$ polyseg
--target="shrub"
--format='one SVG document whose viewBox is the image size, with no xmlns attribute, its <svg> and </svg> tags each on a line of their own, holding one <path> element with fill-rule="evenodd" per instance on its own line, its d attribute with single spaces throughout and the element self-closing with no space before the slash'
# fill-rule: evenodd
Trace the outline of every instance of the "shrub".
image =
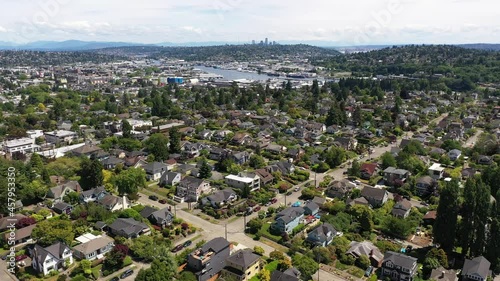
<svg viewBox="0 0 500 281">
<path fill-rule="evenodd" d="M 131 257 L 129 256 L 127 256 L 123 261 L 123 267 L 125 267 L 131 265 L 133 262 Z"/>
</svg>

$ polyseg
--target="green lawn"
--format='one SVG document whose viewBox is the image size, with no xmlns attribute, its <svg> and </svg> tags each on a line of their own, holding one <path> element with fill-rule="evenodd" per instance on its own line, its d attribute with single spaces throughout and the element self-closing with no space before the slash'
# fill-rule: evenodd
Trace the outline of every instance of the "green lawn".
<svg viewBox="0 0 500 281">
<path fill-rule="evenodd" d="M 270 273 L 277 269 L 277 268 L 279 261 L 275 260 L 277 261 L 273 261 L 265 266 L 264 268 L 270 272 Z M 260 279 L 257 274 L 256 276 L 252 277 L 249 281 L 260 281 Z"/>
<path fill-rule="evenodd" d="M 270 228 L 271 224 L 269 223 L 264 223 L 262 227 L 259 231 L 258 234 L 263 237 L 265 237 L 273 241 L 278 242 L 281 238 L 281 236 L 274 235 L 270 233 Z"/>
<path fill-rule="evenodd" d="M 96 278 L 94 279 L 98 279 L 100 277 L 101 273 L 100 271 L 103 265 L 104 264 L 101 264 L 91 269 L 92 271 L 92 275 Z"/>
</svg>

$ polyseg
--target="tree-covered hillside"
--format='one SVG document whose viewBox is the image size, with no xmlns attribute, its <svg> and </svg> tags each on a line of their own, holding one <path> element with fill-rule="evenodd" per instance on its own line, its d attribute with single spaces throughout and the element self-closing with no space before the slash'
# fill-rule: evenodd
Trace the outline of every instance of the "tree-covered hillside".
<svg viewBox="0 0 500 281">
<path fill-rule="evenodd" d="M 473 82 L 496 82 L 500 81 L 500 52 L 494 52 L 468 49 L 460 47 L 448 45 L 412 45 L 400 47 L 392 47 L 374 51 L 363 53 L 350 54 L 343 56 L 334 57 L 327 61 L 317 63 L 326 66 L 338 71 L 352 71 L 354 75 L 362 76 L 381 75 L 403 75 L 417 77 L 423 77 L 433 75 L 436 77 L 443 77 L 451 79 L 464 79 L 464 83 Z"/>
<path fill-rule="evenodd" d="M 95 63 L 106 63 L 118 59 L 118 57 L 110 55 L 87 52 L 54 52 L 32 51 L 14 51 L 9 50 L 5 51 L 0 51 L 0 67 L 23 66 L 32 66 L 55 65 L 61 65 L 63 64 L 92 62 Z"/>
<path fill-rule="evenodd" d="M 273 45 L 269 46 L 253 45 L 231 45 L 215 46 L 193 47 L 154 47 L 150 46 L 130 47 L 107 48 L 96 51 L 101 54 L 128 55 L 128 56 L 141 55 L 145 55 L 152 58 L 163 58 L 165 57 L 183 59 L 190 61 L 243 61 L 278 58 L 285 56 L 292 57 L 297 56 L 313 58 L 321 58 L 335 56 L 340 53 L 336 50 L 317 47 L 302 44 L 300 45 Z"/>
</svg>

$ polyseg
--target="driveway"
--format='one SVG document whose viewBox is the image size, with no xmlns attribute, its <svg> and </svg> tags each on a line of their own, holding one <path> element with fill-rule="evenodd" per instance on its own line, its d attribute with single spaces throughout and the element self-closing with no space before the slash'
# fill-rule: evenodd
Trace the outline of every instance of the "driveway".
<svg viewBox="0 0 500 281">
<path fill-rule="evenodd" d="M 18 281 L 17 277 L 9 272 L 8 271 L 7 264 L 5 260 L 1 260 L 0 258 L 0 280 L 5 281 Z"/>
</svg>

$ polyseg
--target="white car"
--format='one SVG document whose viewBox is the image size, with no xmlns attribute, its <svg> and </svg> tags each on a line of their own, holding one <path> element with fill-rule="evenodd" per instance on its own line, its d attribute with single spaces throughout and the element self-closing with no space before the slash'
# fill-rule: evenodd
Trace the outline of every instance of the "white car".
<svg viewBox="0 0 500 281">
<path fill-rule="evenodd" d="M 296 192 L 300 190 L 300 187 L 295 187 L 294 190 Z"/>
</svg>

